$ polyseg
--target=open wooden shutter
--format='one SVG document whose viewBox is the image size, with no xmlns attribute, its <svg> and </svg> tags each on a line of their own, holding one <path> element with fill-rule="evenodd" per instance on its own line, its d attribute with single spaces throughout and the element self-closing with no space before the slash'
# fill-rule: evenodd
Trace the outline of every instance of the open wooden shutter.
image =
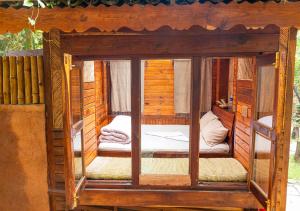
<svg viewBox="0 0 300 211">
<path fill-rule="evenodd" d="M 279 36 L 279 51 L 276 55 L 275 66 L 276 73 L 275 82 L 275 92 L 273 118 L 273 123 L 271 128 L 261 124 L 257 121 L 253 121 L 253 133 L 252 166 L 250 175 L 250 189 L 261 203 L 267 210 L 285 210 L 288 168 L 291 122 L 292 110 L 293 88 L 295 57 L 296 43 L 296 38 L 297 30 L 294 28 L 281 28 Z M 269 153 L 265 154 L 257 154 L 255 146 L 257 144 L 256 137 L 257 134 L 263 137 L 265 142 L 269 142 Z M 265 170 L 260 167 L 263 171 L 257 173 L 256 164 L 255 164 L 259 158 L 265 159 L 265 165 L 269 165 Z M 263 182 L 259 181 L 257 176 L 261 176 L 268 179 Z"/>
<path fill-rule="evenodd" d="M 64 76 L 63 87 L 65 88 L 64 97 L 64 121 L 65 125 L 64 129 L 65 141 L 65 174 L 66 204 L 68 209 L 74 209 L 77 205 L 78 194 L 80 189 L 84 183 L 85 179 L 85 171 L 83 159 L 83 135 L 82 128 L 83 130 L 82 111 L 82 79 L 80 71 L 79 73 L 79 77 L 72 78 L 77 75 L 72 72 L 72 56 L 68 54 L 64 54 Z M 74 109 L 75 105 L 75 101 L 78 107 Z M 77 111 L 78 114 L 73 114 Z"/>
</svg>

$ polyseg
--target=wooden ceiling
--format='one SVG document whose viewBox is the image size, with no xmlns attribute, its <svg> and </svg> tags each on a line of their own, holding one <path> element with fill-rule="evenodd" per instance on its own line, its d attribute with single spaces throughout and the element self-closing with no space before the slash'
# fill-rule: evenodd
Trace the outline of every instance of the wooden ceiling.
<svg viewBox="0 0 300 211">
<path fill-rule="evenodd" d="M 164 26 L 168 26 L 173 29 L 182 30 L 186 30 L 194 26 L 199 26 L 210 30 L 218 28 L 223 30 L 227 30 L 237 25 L 243 25 L 250 28 L 264 27 L 271 24 L 281 27 L 300 27 L 300 1 L 294 2 L 279 3 L 271 2 L 264 3 L 260 2 L 252 4 L 245 2 L 240 4 L 233 2 L 226 4 L 214 4 L 208 3 L 200 4 L 196 3 L 188 5 L 181 5 L 175 4 L 166 6 L 161 4 L 155 6 L 151 5 L 141 5 L 127 6 L 129 5 L 107 7 L 103 5 L 96 7 L 91 6 L 87 7 L 66 8 L 40 9 L 28 9 L 0 8 L 0 34 L 7 32 L 18 32 L 26 27 L 31 27 L 28 23 L 28 17 L 37 18 L 35 29 L 39 29 L 46 32 L 53 28 L 57 28 L 63 31 L 68 32 L 74 31 L 83 32 L 91 28 L 96 28 L 102 31 L 110 32 L 117 31 L 122 28 L 125 27 L 135 31 L 147 30 L 152 31 L 156 30 Z"/>
</svg>

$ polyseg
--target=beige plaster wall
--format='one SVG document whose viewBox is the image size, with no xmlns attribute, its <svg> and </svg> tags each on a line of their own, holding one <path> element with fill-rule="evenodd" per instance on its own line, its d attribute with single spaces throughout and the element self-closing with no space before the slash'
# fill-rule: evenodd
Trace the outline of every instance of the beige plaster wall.
<svg viewBox="0 0 300 211">
<path fill-rule="evenodd" d="M 0 211 L 48 211 L 49 209 L 47 175 L 47 159 L 45 135 L 45 109 L 44 105 L 0 105 Z"/>
</svg>

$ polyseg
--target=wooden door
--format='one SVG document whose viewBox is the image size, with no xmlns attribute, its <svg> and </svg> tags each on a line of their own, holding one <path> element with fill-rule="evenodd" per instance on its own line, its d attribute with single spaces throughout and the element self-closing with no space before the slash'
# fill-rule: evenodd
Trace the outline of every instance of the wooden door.
<svg viewBox="0 0 300 211">
<path fill-rule="evenodd" d="M 256 57 L 256 66 L 254 76 L 254 97 L 253 108 L 252 139 L 252 155 L 250 174 L 250 188 L 251 190 L 264 207 L 268 209 L 270 206 L 270 200 L 272 192 L 273 177 L 274 173 L 276 140 L 275 125 L 276 125 L 277 93 L 278 69 L 276 63 L 275 54 L 271 54 L 267 55 Z"/>
<path fill-rule="evenodd" d="M 64 103 L 65 125 L 64 130 L 66 141 L 65 152 L 66 150 L 66 155 L 65 159 L 68 164 L 68 168 L 66 170 L 66 194 L 67 206 L 70 210 L 77 206 L 78 193 L 84 183 L 85 179 L 85 171 L 83 152 L 84 147 L 83 136 L 82 103 L 82 76 L 81 72 L 77 69 L 72 70 L 72 56 L 68 54 L 64 54 L 64 70 L 65 68 L 64 77 L 64 84 L 65 89 L 64 96 L 65 101 Z"/>
</svg>

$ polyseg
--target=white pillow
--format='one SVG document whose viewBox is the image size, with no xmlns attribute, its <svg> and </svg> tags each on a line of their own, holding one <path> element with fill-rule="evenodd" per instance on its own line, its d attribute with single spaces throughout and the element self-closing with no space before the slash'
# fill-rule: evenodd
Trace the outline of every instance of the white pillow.
<svg viewBox="0 0 300 211">
<path fill-rule="evenodd" d="M 227 135 L 228 131 L 228 129 L 224 127 L 220 121 L 217 119 L 215 119 L 211 121 L 202 129 L 201 134 L 203 138 L 207 145 L 212 146 L 214 146 L 223 142 L 225 139 Z"/>
<path fill-rule="evenodd" d="M 273 117 L 271 114 L 270 116 L 266 116 L 259 119 L 258 118 L 258 122 L 259 122 L 271 128 L 272 128 L 273 121 Z"/>
<path fill-rule="evenodd" d="M 215 114 L 214 115 L 212 111 L 209 111 L 201 117 L 200 122 L 200 131 L 202 131 L 202 130 L 207 124 L 213 120 L 218 119 L 218 118 Z"/>
</svg>

